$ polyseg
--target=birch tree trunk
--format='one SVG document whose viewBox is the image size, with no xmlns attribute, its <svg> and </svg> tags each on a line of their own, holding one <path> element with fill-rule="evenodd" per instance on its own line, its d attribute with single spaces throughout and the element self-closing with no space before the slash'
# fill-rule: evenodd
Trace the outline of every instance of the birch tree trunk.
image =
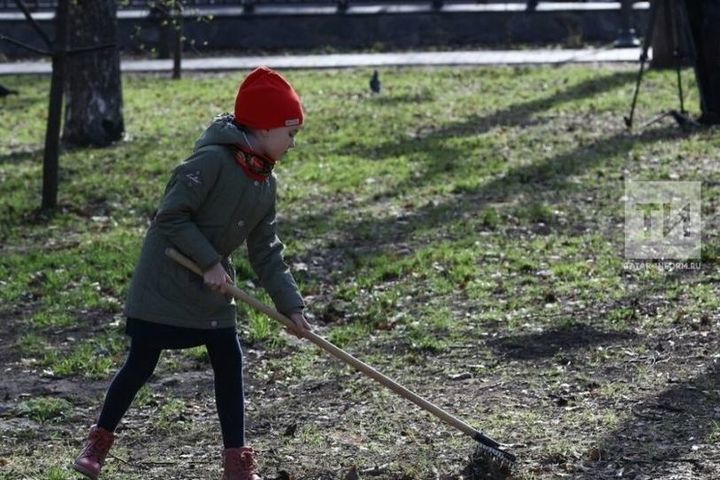
<svg viewBox="0 0 720 480">
<path fill-rule="evenodd" d="M 68 56 L 66 82 L 66 97 L 65 120 L 62 138 L 64 143 L 75 146 L 106 146 L 123 137 L 124 129 L 119 52 L 117 48 L 108 48 L 102 50 Z M 117 28 L 116 16 L 117 10 L 116 0 L 77 0 L 71 3 L 69 19 L 71 48 L 81 48 L 116 42 Z"/>
</svg>

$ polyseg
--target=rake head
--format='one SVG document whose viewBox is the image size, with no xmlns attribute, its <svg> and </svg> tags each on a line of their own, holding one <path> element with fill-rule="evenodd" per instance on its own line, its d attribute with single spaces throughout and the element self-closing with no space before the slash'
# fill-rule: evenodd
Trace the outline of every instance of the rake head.
<svg viewBox="0 0 720 480">
<path fill-rule="evenodd" d="M 470 462 L 463 471 L 463 478 L 470 480 L 507 480 L 511 478 L 512 470 L 512 465 L 516 456 L 509 453 L 488 446 L 480 443 L 476 449 L 470 457 Z"/>
<path fill-rule="evenodd" d="M 477 431 L 473 437 L 479 444 L 477 448 L 478 452 L 482 452 L 483 454 L 493 458 L 497 461 L 512 464 L 517 460 L 515 455 L 500 448 L 500 444 L 494 440 Z"/>
<path fill-rule="evenodd" d="M 516 460 L 516 456 L 513 454 L 500 448 L 500 444 L 479 432 L 472 437 L 479 443 L 471 456 L 469 464 L 465 470 L 465 477 L 474 480 L 505 480 L 510 477 L 512 466 Z"/>
</svg>

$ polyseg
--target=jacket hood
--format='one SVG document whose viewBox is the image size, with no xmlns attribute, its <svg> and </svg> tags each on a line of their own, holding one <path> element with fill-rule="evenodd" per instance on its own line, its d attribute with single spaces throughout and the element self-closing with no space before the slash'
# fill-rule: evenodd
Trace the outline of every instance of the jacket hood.
<svg viewBox="0 0 720 480">
<path fill-rule="evenodd" d="M 248 146 L 242 131 L 234 123 L 234 116 L 231 114 L 222 114 L 215 118 L 210 125 L 196 142 L 195 147 L 196 150 L 202 147 L 210 145 L 235 145 L 239 144 Z"/>
</svg>

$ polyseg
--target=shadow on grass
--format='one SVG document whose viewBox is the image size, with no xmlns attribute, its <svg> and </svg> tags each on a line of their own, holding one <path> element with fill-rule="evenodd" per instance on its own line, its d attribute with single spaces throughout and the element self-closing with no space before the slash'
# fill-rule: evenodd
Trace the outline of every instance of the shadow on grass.
<svg viewBox="0 0 720 480">
<path fill-rule="evenodd" d="M 528 126 L 544 122 L 544 120 L 531 118 L 533 114 L 547 110 L 560 104 L 581 99 L 614 89 L 634 80 L 637 73 L 627 71 L 623 71 L 586 80 L 558 93 L 519 104 L 514 104 L 507 108 L 485 115 L 474 115 L 467 119 L 457 122 L 453 122 L 433 130 L 419 139 L 404 139 L 400 141 L 393 141 L 370 147 L 351 147 L 343 153 L 370 158 L 382 159 L 393 156 L 421 152 L 440 147 L 449 138 L 479 135 L 499 126 Z"/>
<path fill-rule="evenodd" d="M 44 148 L 38 148 L 38 149 L 19 151 L 0 155 L 0 165 L 15 165 L 32 161 L 36 161 L 40 165 L 42 164 Z"/>
<path fill-rule="evenodd" d="M 28 116 L 28 111 L 40 102 L 43 105 L 46 101 L 46 93 L 39 94 L 36 92 L 28 92 L 13 85 L 13 89 L 18 90 L 18 94 L 0 99 L 0 109 L 20 118 Z"/>
<path fill-rule="evenodd" d="M 116 142 L 106 147 L 84 148 L 62 148 L 59 160 L 57 208 L 50 211 L 41 211 L 43 149 L 0 155 L 0 165 L 32 162 L 38 165 L 37 174 L 32 177 L 31 189 L 23 177 L 14 178 L 10 173 L 7 182 L 0 185 L 0 220 L 0 240 L 7 238 L 9 230 L 16 226 L 52 224 L 57 215 L 70 215 L 87 220 L 94 216 L 112 216 L 117 218 L 129 216 L 135 219 L 137 215 L 147 218 L 152 216 L 174 166 L 182 160 L 182 156 L 168 155 L 166 163 L 151 167 L 138 161 L 152 155 L 158 148 L 158 141 L 147 137 L 136 140 Z M 72 155 L 75 152 L 103 159 L 91 174 L 81 176 L 82 167 Z M 135 200 L 145 198 L 139 186 L 143 182 L 135 182 L 133 177 L 141 175 L 146 179 L 154 179 L 156 193 L 147 202 L 139 203 Z M 121 164 L 123 170 L 128 172 L 127 176 L 119 175 L 120 181 L 109 181 L 110 170 L 106 172 L 102 168 L 105 163 Z M 14 198 L 5 192 L 24 192 L 25 198 Z M 132 147 L 135 154 L 132 158 L 123 154 L 128 145 Z M 110 200 L 124 197 L 122 204 Z"/>
<path fill-rule="evenodd" d="M 386 251 L 418 230 L 443 228 L 451 221 L 461 219 L 466 212 L 480 212 L 489 202 L 504 202 L 523 196 L 526 203 L 536 199 L 541 200 L 549 193 L 557 196 L 569 187 L 567 178 L 582 173 L 591 168 L 604 165 L 614 157 L 630 150 L 639 144 L 651 144 L 655 142 L 683 138 L 687 135 L 672 127 L 651 130 L 647 130 L 636 136 L 621 132 L 578 147 L 568 152 L 531 164 L 512 168 L 504 176 L 499 176 L 476 188 L 464 190 L 440 202 L 432 202 L 410 211 L 400 219 L 390 216 L 383 218 L 354 217 L 347 220 L 328 221 L 339 207 L 333 205 L 282 223 L 281 229 L 285 231 L 301 231 L 308 227 L 318 229 L 313 233 L 317 237 L 333 238 L 331 248 L 352 250 L 358 249 L 368 256 Z M 390 191 L 387 196 L 394 196 Z"/>
<path fill-rule="evenodd" d="M 411 103 L 415 104 L 422 103 L 434 100 L 434 96 L 431 91 L 424 91 L 417 93 L 408 93 L 390 96 L 385 96 L 371 97 L 371 101 L 380 107 L 384 107 Z"/>
<path fill-rule="evenodd" d="M 684 137 L 678 129 L 669 127 L 645 131 L 635 137 L 622 130 L 589 144 L 581 145 L 571 151 L 530 164 L 512 168 L 503 176 L 498 176 L 478 188 L 466 189 L 447 201 L 425 205 L 410 212 L 399 223 L 396 218 L 351 220 L 342 222 L 329 222 L 335 211 L 344 206 L 331 205 L 283 224 L 281 228 L 294 232 L 308 226 L 318 230 L 316 237 L 338 232 L 343 238 L 332 243 L 334 247 L 347 248 L 365 244 L 386 245 L 420 228 L 438 227 L 465 212 L 480 210 L 487 201 L 506 201 L 524 193 L 535 198 L 551 188 L 556 193 L 565 188 L 567 178 L 603 164 L 613 157 L 627 151 L 635 145 Z M 594 95 L 622 86 L 634 79 L 635 72 L 614 72 L 614 73 L 584 81 L 556 94 L 516 105 L 488 115 L 479 115 L 438 128 L 419 139 L 404 139 L 398 142 L 389 142 L 371 147 L 349 147 L 344 153 L 379 159 L 415 154 L 424 164 L 419 170 L 419 175 L 399 183 L 374 198 L 390 198 L 437 181 L 439 177 L 454 169 L 456 160 L 467 155 L 462 148 L 446 146 L 446 140 L 455 137 L 480 135 L 499 125 L 522 126 L 543 121 L 531 119 L 532 115 L 557 105 Z"/>
<path fill-rule="evenodd" d="M 704 372 L 685 381 L 674 379 L 665 390 L 654 396 L 649 396 L 630 407 L 631 413 L 629 420 L 623 423 L 616 429 L 599 440 L 594 462 L 585 465 L 586 470 L 573 478 L 584 480 L 593 480 L 618 477 L 629 478 L 717 478 L 718 468 L 714 454 L 718 431 L 718 390 L 720 386 L 720 364 L 713 362 L 706 366 Z M 717 349 L 717 338 L 713 338 L 713 349 Z"/>
<path fill-rule="evenodd" d="M 395 185 L 392 191 L 400 193 L 439 181 L 439 177 L 457 169 L 460 162 L 467 157 L 467 151 L 462 148 L 447 144 L 449 139 L 479 136 L 499 126 L 512 127 L 529 127 L 547 122 L 547 119 L 533 118 L 533 115 L 547 110 L 557 105 L 593 96 L 617 88 L 634 80 L 635 72 L 621 71 L 583 81 L 560 92 L 526 102 L 512 105 L 507 108 L 484 115 L 474 115 L 461 121 L 453 122 L 437 128 L 428 126 L 426 132 L 419 131 L 412 139 L 408 137 L 371 146 L 352 146 L 341 150 L 341 154 L 357 156 L 374 161 L 380 161 L 390 158 L 408 156 L 421 163 L 417 175 Z M 398 103 L 415 102 L 416 95 L 399 97 Z M 557 168 L 563 168 L 573 159 L 562 157 Z M 391 102 L 393 98 L 384 98 L 382 103 Z M 546 161 L 540 168 L 546 168 Z"/>
<path fill-rule="evenodd" d="M 624 330 L 601 330 L 593 326 L 607 324 L 606 319 L 622 309 L 628 309 L 627 319 L 637 318 L 637 315 L 656 315 L 659 307 L 658 299 L 669 285 L 680 283 L 691 284 L 719 281 L 705 277 L 697 278 L 702 272 L 688 269 L 671 271 L 666 275 L 664 281 L 645 288 L 635 294 L 626 296 L 607 304 L 601 302 L 591 305 L 576 312 L 569 312 L 560 316 L 561 319 L 573 320 L 578 317 L 584 318 L 584 322 L 569 323 L 547 329 L 542 332 L 502 337 L 491 340 L 487 343 L 499 353 L 520 360 L 533 360 L 551 357 L 558 353 L 599 345 L 608 346 L 627 342 L 636 343 L 639 339 L 637 333 L 630 329 Z M 709 264 L 704 270 L 705 275 L 711 275 L 715 269 Z"/>
<path fill-rule="evenodd" d="M 630 331 L 604 331 L 582 323 L 552 328 L 539 333 L 508 336 L 492 340 L 488 344 L 502 355 L 521 360 L 531 360 L 551 357 L 558 353 L 600 345 L 607 345 L 634 339 L 637 335 Z"/>
</svg>

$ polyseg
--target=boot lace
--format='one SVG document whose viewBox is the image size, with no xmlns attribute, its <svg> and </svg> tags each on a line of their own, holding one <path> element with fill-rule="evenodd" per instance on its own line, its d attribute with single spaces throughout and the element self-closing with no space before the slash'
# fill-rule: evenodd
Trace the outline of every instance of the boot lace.
<svg viewBox="0 0 720 480">
<path fill-rule="evenodd" d="M 100 432 L 93 432 L 88 440 L 82 453 L 82 456 L 96 458 L 100 461 L 103 460 L 110 448 L 112 440 L 110 437 L 102 435 Z"/>
<path fill-rule="evenodd" d="M 233 458 L 235 468 L 239 469 L 239 471 L 249 473 L 255 473 L 257 469 L 257 463 L 253 455 L 253 452 L 249 450 L 244 450 L 246 451 L 242 451 L 240 455 Z"/>
</svg>

